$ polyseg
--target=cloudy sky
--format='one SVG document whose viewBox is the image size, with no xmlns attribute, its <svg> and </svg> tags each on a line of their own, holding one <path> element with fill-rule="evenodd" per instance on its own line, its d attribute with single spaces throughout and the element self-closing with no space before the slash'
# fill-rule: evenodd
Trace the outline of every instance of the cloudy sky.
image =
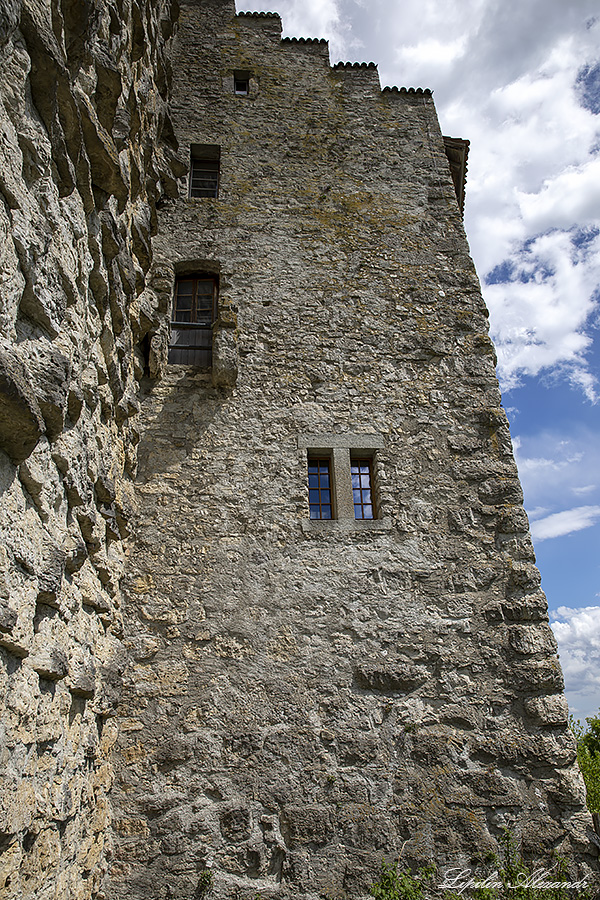
<svg viewBox="0 0 600 900">
<path fill-rule="evenodd" d="M 431 87 L 444 134 L 470 139 L 465 225 L 491 317 L 492 335 L 497 345 L 503 400 L 508 413 L 536 549 L 567 684 L 567 696 L 576 718 L 596 713 L 600 705 L 600 9 L 597 0 L 270 0 L 238 0 L 237 10 L 269 10 L 281 13 L 286 36 L 328 37 L 332 64 L 340 60 L 377 62 L 382 85 Z"/>
</svg>

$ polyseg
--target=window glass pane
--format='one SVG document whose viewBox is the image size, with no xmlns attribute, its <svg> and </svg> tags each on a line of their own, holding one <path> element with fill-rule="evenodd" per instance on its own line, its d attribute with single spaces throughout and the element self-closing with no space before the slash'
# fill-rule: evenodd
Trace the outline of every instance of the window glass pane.
<svg viewBox="0 0 600 900">
<path fill-rule="evenodd" d="M 369 490 L 363 490 L 362 493 L 362 502 L 366 504 L 371 504 L 371 491 Z"/>
<path fill-rule="evenodd" d="M 359 502 L 357 505 L 355 502 L 354 508 L 355 514 L 355 518 L 358 519 L 363 519 L 362 508 Z"/>
<path fill-rule="evenodd" d="M 355 504 L 358 503 L 360 504 L 361 500 L 361 493 L 360 489 L 354 489 L 353 492 L 353 499 Z"/>
<path fill-rule="evenodd" d="M 363 518 L 368 519 L 372 519 L 373 517 L 373 510 L 371 505 L 364 505 L 363 510 Z"/>
<path fill-rule="evenodd" d="M 370 476 L 368 471 L 368 469 L 366 474 L 361 474 L 360 478 L 361 482 L 361 487 L 364 488 L 369 488 L 370 486 Z"/>
<path fill-rule="evenodd" d="M 353 469 L 352 474 L 352 484 L 353 488 L 358 488 L 360 485 L 360 475 L 356 472 Z"/>
<path fill-rule="evenodd" d="M 309 500 L 310 514 L 311 519 L 332 519 L 332 496 L 329 488 L 330 484 L 329 463 L 329 459 L 308 459 Z"/>
</svg>

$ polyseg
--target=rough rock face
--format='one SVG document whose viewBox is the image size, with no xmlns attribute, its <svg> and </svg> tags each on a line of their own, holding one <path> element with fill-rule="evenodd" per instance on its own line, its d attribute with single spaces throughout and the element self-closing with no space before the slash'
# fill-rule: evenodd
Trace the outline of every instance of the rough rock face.
<svg viewBox="0 0 600 900">
<path fill-rule="evenodd" d="M 473 864 L 491 850 L 506 826 L 523 838 L 525 851 L 539 860 L 556 848 L 575 859 L 591 859 L 582 782 L 575 767 L 562 683 L 495 373 L 485 309 L 468 249 L 432 100 L 428 94 L 381 90 L 375 66 L 330 65 L 325 42 L 283 40 L 277 15 L 236 15 L 231 2 L 188 2 L 182 6 L 174 60 L 173 126 L 182 150 L 221 156 L 219 197 L 188 198 L 184 179 L 179 198 L 163 204 L 153 245 L 155 302 L 167 308 L 176 276 L 210 274 L 219 280 L 212 371 L 174 365 L 144 388 L 138 488 L 140 507 L 124 579 L 128 664 L 115 757 L 114 820 L 118 840 L 108 895 L 112 898 L 200 898 L 212 880 L 212 896 L 230 899 L 364 897 L 384 855 L 411 863 Z M 319 522 L 309 519 L 307 465 L 307 455 L 328 459 L 335 482 L 337 519 Z M 356 521 L 349 492 L 349 460 L 356 455 L 372 461 L 377 513 L 373 521 Z"/>
<path fill-rule="evenodd" d="M 174 189 L 172 132 L 166 112 L 170 70 L 166 52 L 176 12 L 168 1 L 10 0 L 0 8 L 0 536 L 0 694 L 2 701 L 0 808 L 1 894 L 3 898 L 87 898 L 95 893 L 105 869 L 109 836 L 107 795 L 113 778 L 107 756 L 116 734 L 114 716 L 123 664 L 120 580 L 139 436 L 137 381 L 145 365 L 140 343 L 154 326 L 153 299 L 147 284 L 156 201 Z"/>
</svg>

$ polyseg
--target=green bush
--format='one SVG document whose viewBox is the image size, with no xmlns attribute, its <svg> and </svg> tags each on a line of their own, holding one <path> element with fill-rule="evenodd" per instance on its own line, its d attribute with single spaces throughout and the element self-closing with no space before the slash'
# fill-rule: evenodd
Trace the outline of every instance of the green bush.
<svg viewBox="0 0 600 900">
<path fill-rule="evenodd" d="M 577 744 L 577 759 L 585 782 L 587 794 L 587 805 L 590 812 L 600 813 L 600 710 L 598 715 L 586 718 L 586 727 L 579 721 L 571 718 L 571 728 L 576 738 Z"/>
<path fill-rule="evenodd" d="M 443 900 L 590 900 L 591 895 L 589 887 L 568 887 L 571 882 L 565 861 L 559 859 L 549 868 L 530 868 L 525 862 L 510 833 L 506 831 L 501 841 L 501 855 L 490 858 L 491 872 L 464 876 L 455 885 L 459 892 L 446 890 L 442 895 Z M 384 862 L 379 880 L 370 887 L 370 894 L 377 900 L 425 900 L 431 896 L 436 871 L 434 866 L 423 868 L 415 875 L 406 870 L 400 870 L 397 863 L 390 866 Z M 466 888 L 464 882 L 472 878 L 473 883 Z M 557 886 L 543 887 L 541 881 Z M 434 895 L 440 897 L 440 890 Z"/>
<path fill-rule="evenodd" d="M 398 869 L 398 864 L 388 865 L 383 860 L 381 874 L 378 882 L 372 885 L 369 892 L 377 900 L 424 900 L 427 896 L 424 892 L 431 883 L 435 873 L 435 866 L 430 866 L 420 869 L 415 877 L 409 872 Z"/>
<path fill-rule="evenodd" d="M 493 877 L 487 880 L 491 886 L 477 887 L 467 893 L 474 900 L 589 900 L 591 893 L 588 887 L 573 888 L 566 886 L 573 882 L 568 873 L 566 861 L 558 857 L 550 867 L 530 867 L 525 861 L 510 832 L 506 830 L 500 842 L 501 847 L 500 856 L 492 857 L 492 866 L 496 868 Z M 446 893 L 443 900 L 464 900 L 464 894 Z M 542 887 L 542 882 L 554 886 Z"/>
</svg>

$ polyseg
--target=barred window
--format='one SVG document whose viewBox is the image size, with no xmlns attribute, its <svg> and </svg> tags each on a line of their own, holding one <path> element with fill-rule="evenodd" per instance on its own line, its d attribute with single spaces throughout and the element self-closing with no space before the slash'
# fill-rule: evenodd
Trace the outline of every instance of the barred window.
<svg viewBox="0 0 600 900">
<path fill-rule="evenodd" d="M 215 160 L 209 160 L 191 159 L 190 184 L 190 197 L 218 197 L 219 172 L 219 162 Z"/>
<path fill-rule="evenodd" d="M 308 458 L 309 497 L 310 519 L 333 519 L 332 490 L 330 472 L 330 460 L 326 458 Z"/>
<path fill-rule="evenodd" d="M 220 157 L 220 147 L 216 145 L 191 145 L 190 154 L 189 195 L 192 198 L 210 197 L 217 198 L 219 191 Z"/>
</svg>

